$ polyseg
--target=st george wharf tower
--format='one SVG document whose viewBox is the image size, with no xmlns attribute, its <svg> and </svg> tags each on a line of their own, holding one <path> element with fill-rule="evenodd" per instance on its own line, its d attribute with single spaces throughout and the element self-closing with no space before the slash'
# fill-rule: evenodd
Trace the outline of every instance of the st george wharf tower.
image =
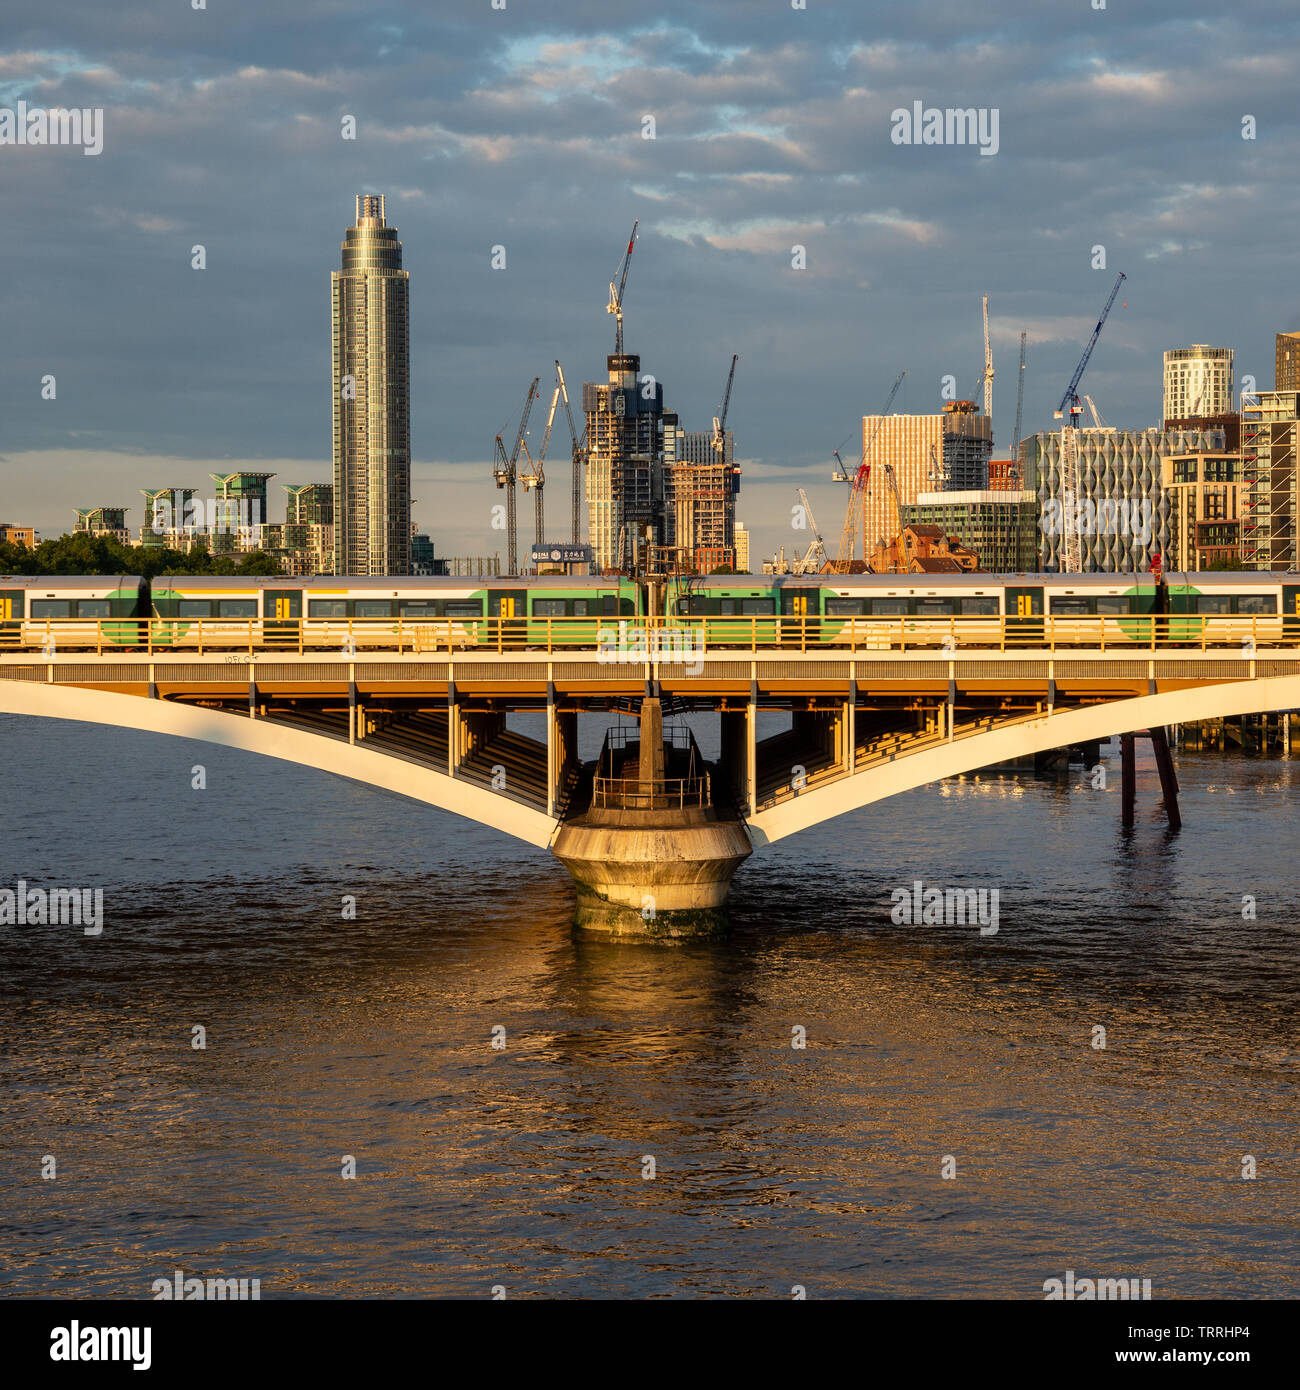
<svg viewBox="0 0 1300 1390">
<path fill-rule="evenodd" d="M 402 247 L 394 228 L 387 225 L 383 195 L 357 195 L 355 224 L 347 229 L 342 246 L 342 269 L 331 272 L 333 405 L 334 552 L 336 575 L 401 575 L 410 573 L 410 552 L 409 273 L 402 269 Z"/>
</svg>

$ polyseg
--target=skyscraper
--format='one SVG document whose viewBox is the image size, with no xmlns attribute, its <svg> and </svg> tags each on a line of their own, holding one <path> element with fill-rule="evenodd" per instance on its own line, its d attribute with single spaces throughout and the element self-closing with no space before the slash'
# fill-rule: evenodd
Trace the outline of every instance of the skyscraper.
<svg viewBox="0 0 1300 1390">
<path fill-rule="evenodd" d="M 408 574 L 410 569 L 409 309 L 408 272 L 402 269 L 402 247 L 395 230 L 387 225 L 383 195 L 357 195 L 355 225 L 347 229 L 342 246 L 342 270 L 331 272 L 334 513 L 335 572 L 340 575 Z"/>
<path fill-rule="evenodd" d="M 642 529 L 648 527 L 655 533 L 650 543 L 662 543 L 664 528 L 663 443 L 663 385 L 648 376 L 639 383 L 640 357 L 635 354 L 612 354 L 607 357 L 608 383 L 583 383 L 583 407 L 587 422 L 588 457 L 587 478 L 590 538 L 599 570 L 630 563 L 640 546 Z"/>
</svg>

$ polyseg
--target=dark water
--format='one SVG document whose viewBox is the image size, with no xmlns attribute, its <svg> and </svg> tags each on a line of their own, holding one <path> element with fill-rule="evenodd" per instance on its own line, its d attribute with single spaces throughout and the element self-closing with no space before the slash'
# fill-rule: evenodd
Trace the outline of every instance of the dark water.
<svg viewBox="0 0 1300 1390">
<path fill-rule="evenodd" d="M 1138 827 L 1120 830 L 1117 759 L 1107 789 L 997 777 L 943 784 L 861 811 L 757 854 L 735 879 L 730 941 L 669 949 L 574 940 L 568 875 L 544 853 L 452 817 L 347 782 L 207 745 L 72 724 L 0 717 L 0 882 L 104 887 L 106 930 L 88 939 L 75 927 L 0 927 L 0 1285 L 7 1294 L 141 1296 L 170 1274 L 259 1277 L 263 1296 L 347 1295 L 594 1296 L 808 1296 L 1042 1297 L 1043 1280 L 1065 1274 L 1151 1278 L 1154 1296 L 1300 1296 L 1295 1083 L 1300 1052 L 1300 858 L 1294 846 L 1300 763 L 1182 757 L 1184 831 L 1171 839 L 1162 827 L 1153 772 L 1140 774 Z M 914 881 L 1000 888 L 1000 931 L 893 925 L 889 891 Z M 207 766 L 207 790 L 190 789 L 192 764 Z M 340 918 L 342 895 L 356 895 L 357 921 Z M 57 1179 L 41 1180 L 42 1155 L 56 1155 Z M 1242 895 L 1256 897 L 1257 921 L 1242 920 Z M 207 1028 L 207 1050 L 190 1047 L 193 1024 Z M 1244 1154 L 1256 1157 L 1259 1178 L 1241 1180 Z M 356 1156 L 356 1180 L 339 1177 L 345 1154 Z"/>
</svg>

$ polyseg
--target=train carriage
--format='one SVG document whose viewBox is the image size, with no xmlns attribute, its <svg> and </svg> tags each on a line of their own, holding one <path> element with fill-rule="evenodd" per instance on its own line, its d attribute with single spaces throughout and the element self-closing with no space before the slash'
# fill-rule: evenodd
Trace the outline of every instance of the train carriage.
<svg viewBox="0 0 1300 1390">
<path fill-rule="evenodd" d="M 1173 640 L 1232 646 L 1248 638 L 1259 642 L 1300 641 L 1300 576 L 1294 574 L 1259 572 L 1200 571 L 1167 574 L 1169 636 Z"/>
<path fill-rule="evenodd" d="M 33 650 L 94 650 L 104 646 L 135 647 L 141 639 L 137 620 L 144 612 L 145 580 L 138 576 L 0 576 L 0 646 Z"/>
</svg>

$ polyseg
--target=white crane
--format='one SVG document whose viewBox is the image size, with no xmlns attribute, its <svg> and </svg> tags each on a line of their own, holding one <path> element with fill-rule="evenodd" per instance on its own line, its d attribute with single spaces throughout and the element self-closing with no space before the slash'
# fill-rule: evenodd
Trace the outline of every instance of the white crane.
<svg viewBox="0 0 1300 1390">
<path fill-rule="evenodd" d="M 988 316 L 988 295 L 983 295 L 982 302 L 985 364 L 983 375 L 983 404 L 984 412 L 991 422 L 992 410 L 992 394 L 994 371 Z"/>
<path fill-rule="evenodd" d="M 811 504 L 804 489 L 800 487 L 797 491 L 813 534 L 813 538 L 802 558 L 797 558 L 791 566 L 790 573 L 805 574 L 819 572 L 824 564 L 830 562 L 824 547 L 823 538 L 816 523 Z"/>
</svg>

